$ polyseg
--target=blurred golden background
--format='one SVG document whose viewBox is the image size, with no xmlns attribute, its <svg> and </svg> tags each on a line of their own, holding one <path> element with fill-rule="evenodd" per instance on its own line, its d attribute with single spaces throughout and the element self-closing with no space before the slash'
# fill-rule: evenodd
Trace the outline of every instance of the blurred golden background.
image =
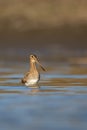
<svg viewBox="0 0 87 130">
<path fill-rule="evenodd" d="M 0 0 L 0 38 L 3 44 L 1 45 L 7 45 L 7 42 L 10 46 L 11 44 L 13 45 L 15 41 L 19 40 L 20 41 L 31 41 L 34 43 L 38 43 L 43 44 L 43 42 L 56 44 L 64 44 L 62 45 L 66 48 L 68 47 L 73 48 L 82 48 L 80 49 L 87 47 L 87 1 L 85 0 L 7 0 L 9 1 L 4 0 Z"/>
<path fill-rule="evenodd" d="M 7 0 L 9 1 L 4 0 L 0 0 L 0 30 L 10 30 L 23 31 L 27 31 L 33 29 L 41 29 L 54 28 L 58 28 L 63 25 L 65 24 L 65 25 L 69 24 L 70 25 L 74 25 L 78 24 L 78 25 L 82 24 L 86 24 L 87 20 L 87 1 L 85 0 Z"/>
</svg>

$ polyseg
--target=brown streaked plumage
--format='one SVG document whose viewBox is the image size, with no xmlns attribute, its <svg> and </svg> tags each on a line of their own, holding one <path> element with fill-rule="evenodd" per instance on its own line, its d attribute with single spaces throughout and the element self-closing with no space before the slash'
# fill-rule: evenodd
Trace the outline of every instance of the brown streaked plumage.
<svg viewBox="0 0 87 130">
<path fill-rule="evenodd" d="M 27 86 L 29 86 L 37 84 L 40 78 L 40 75 L 37 69 L 36 64 L 36 63 L 39 64 L 43 71 L 45 71 L 45 68 L 41 65 L 37 56 L 35 55 L 30 55 L 30 68 L 29 72 L 27 72 L 21 82 L 25 84 Z"/>
</svg>

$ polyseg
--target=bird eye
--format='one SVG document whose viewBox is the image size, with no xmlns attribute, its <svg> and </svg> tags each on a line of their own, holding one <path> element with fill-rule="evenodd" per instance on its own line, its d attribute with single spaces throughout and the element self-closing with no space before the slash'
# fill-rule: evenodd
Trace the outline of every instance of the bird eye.
<svg viewBox="0 0 87 130">
<path fill-rule="evenodd" d="M 33 58 L 33 55 L 30 56 Z"/>
<path fill-rule="evenodd" d="M 37 56 L 36 55 L 32 55 L 29 57 L 34 58 L 38 59 L 37 58 Z"/>
</svg>

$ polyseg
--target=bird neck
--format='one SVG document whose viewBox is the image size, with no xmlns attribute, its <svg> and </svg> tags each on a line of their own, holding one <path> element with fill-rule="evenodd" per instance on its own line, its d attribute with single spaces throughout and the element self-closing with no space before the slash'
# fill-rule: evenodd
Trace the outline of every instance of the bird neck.
<svg viewBox="0 0 87 130">
<path fill-rule="evenodd" d="M 37 71 L 36 64 L 35 62 L 30 62 L 30 70 L 31 72 L 36 71 Z"/>
</svg>

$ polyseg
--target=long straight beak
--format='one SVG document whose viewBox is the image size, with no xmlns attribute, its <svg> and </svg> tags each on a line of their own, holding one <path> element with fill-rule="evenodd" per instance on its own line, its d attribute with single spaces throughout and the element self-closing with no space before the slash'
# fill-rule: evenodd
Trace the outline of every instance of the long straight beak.
<svg viewBox="0 0 87 130">
<path fill-rule="evenodd" d="M 43 71 L 46 71 L 46 69 L 41 65 L 39 61 L 36 61 L 40 66 Z"/>
</svg>

